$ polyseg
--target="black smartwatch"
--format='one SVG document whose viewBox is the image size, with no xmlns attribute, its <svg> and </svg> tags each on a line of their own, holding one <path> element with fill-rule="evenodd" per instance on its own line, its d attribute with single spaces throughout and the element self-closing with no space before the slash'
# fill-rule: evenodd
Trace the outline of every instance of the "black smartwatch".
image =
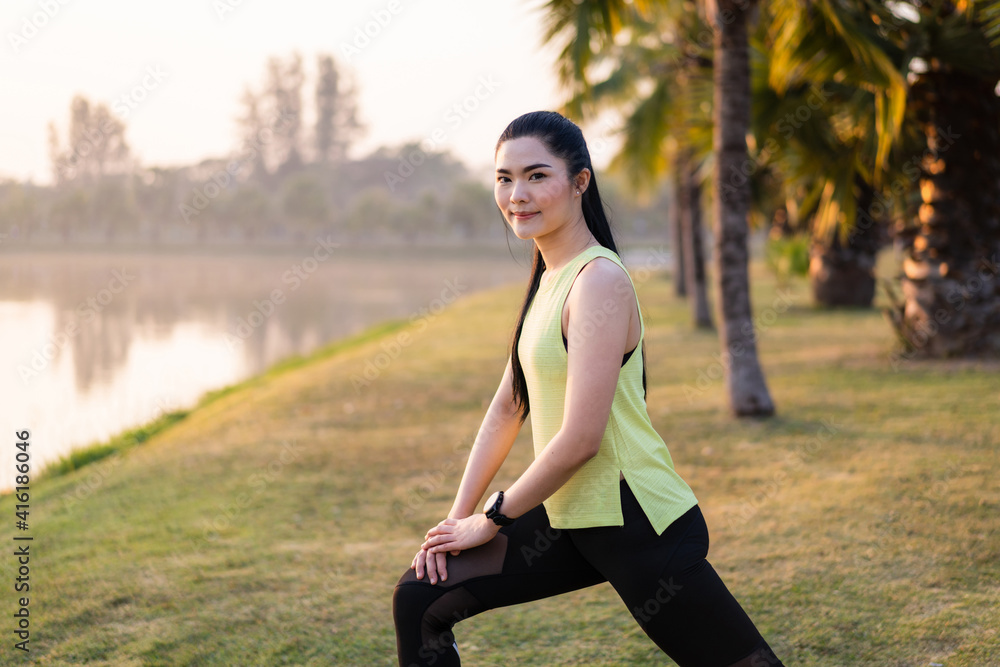
<svg viewBox="0 0 1000 667">
<path fill-rule="evenodd" d="M 503 500 L 504 494 L 503 490 L 496 493 L 496 499 L 489 508 L 485 512 L 486 517 L 491 520 L 496 524 L 500 526 L 506 526 L 511 524 L 515 521 L 500 512 L 500 510 Z"/>
</svg>

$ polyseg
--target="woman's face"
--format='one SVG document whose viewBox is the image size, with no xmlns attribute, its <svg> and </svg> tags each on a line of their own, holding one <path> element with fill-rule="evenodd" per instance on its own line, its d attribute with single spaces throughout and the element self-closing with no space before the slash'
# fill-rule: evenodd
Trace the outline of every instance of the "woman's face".
<svg viewBox="0 0 1000 667">
<path fill-rule="evenodd" d="M 495 201 L 517 237 L 523 239 L 536 238 L 550 233 L 577 218 L 582 218 L 581 195 L 589 181 L 589 171 L 585 170 L 571 180 L 565 161 L 551 154 L 542 141 L 531 136 L 507 140 L 501 145 L 496 155 Z"/>
</svg>

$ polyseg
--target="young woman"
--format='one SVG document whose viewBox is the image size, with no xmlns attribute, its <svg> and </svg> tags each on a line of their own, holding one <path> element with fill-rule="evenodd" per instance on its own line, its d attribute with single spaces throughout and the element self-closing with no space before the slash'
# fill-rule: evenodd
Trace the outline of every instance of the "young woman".
<svg viewBox="0 0 1000 667">
<path fill-rule="evenodd" d="M 496 150 L 495 202 L 518 238 L 535 240 L 534 265 L 513 338 L 510 359 L 475 442 L 449 516 L 432 529 L 394 590 L 393 606 L 400 666 L 460 665 L 452 629 L 456 622 L 485 610 L 534 600 L 609 581 L 647 635 L 681 667 L 762 667 L 782 664 L 706 559 L 709 543 L 707 528 L 692 490 L 676 473 L 667 446 L 650 424 L 645 402 L 644 325 L 631 279 L 618 255 L 598 190 L 587 146 L 579 127 L 555 112 L 533 112 L 515 119 L 501 135 Z M 481 512 L 475 511 L 530 413 L 535 460 L 508 489 L 492 493 Z"/>
</svg>

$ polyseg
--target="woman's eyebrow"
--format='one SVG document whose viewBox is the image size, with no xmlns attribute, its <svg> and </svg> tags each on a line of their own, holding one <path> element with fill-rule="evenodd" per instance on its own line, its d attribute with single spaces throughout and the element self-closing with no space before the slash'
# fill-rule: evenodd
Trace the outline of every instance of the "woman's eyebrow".
<svg viewBox="0 0 1000 667">
<path fill-rule="evenodd" d="M 540 168 L 551 168 L 551 165 L 543 163 L 536 163 L 538 164 L 529 165 L 523 169 L 523 173 L 526 173 L 535 169 Z M 503 168 L 498 168 L 495 172 L 502 174 L 508 174 L 512 173 L 508 170 Z"/>
</svg>

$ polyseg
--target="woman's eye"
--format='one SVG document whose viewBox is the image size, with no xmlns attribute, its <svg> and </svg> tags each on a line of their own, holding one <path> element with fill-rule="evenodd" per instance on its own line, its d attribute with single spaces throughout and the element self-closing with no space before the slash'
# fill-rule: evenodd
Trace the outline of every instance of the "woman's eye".
<svg viewBox="0 0 1000 667">
<path fill-rule="evenodd" d="M 530 175 L 529 180 L 534 179 L 538 180 L 545 177 L 545 173 L 537 172 Z M 538 177 L 537 179 L 535 178 Z"/>
<path fill-rule="evenodd" d="M 508 178 L 504 176 L 499 176 L 496 180 L 500 183 L 505 183 L 509 182 L 509 178 Z"/>
</svg>

